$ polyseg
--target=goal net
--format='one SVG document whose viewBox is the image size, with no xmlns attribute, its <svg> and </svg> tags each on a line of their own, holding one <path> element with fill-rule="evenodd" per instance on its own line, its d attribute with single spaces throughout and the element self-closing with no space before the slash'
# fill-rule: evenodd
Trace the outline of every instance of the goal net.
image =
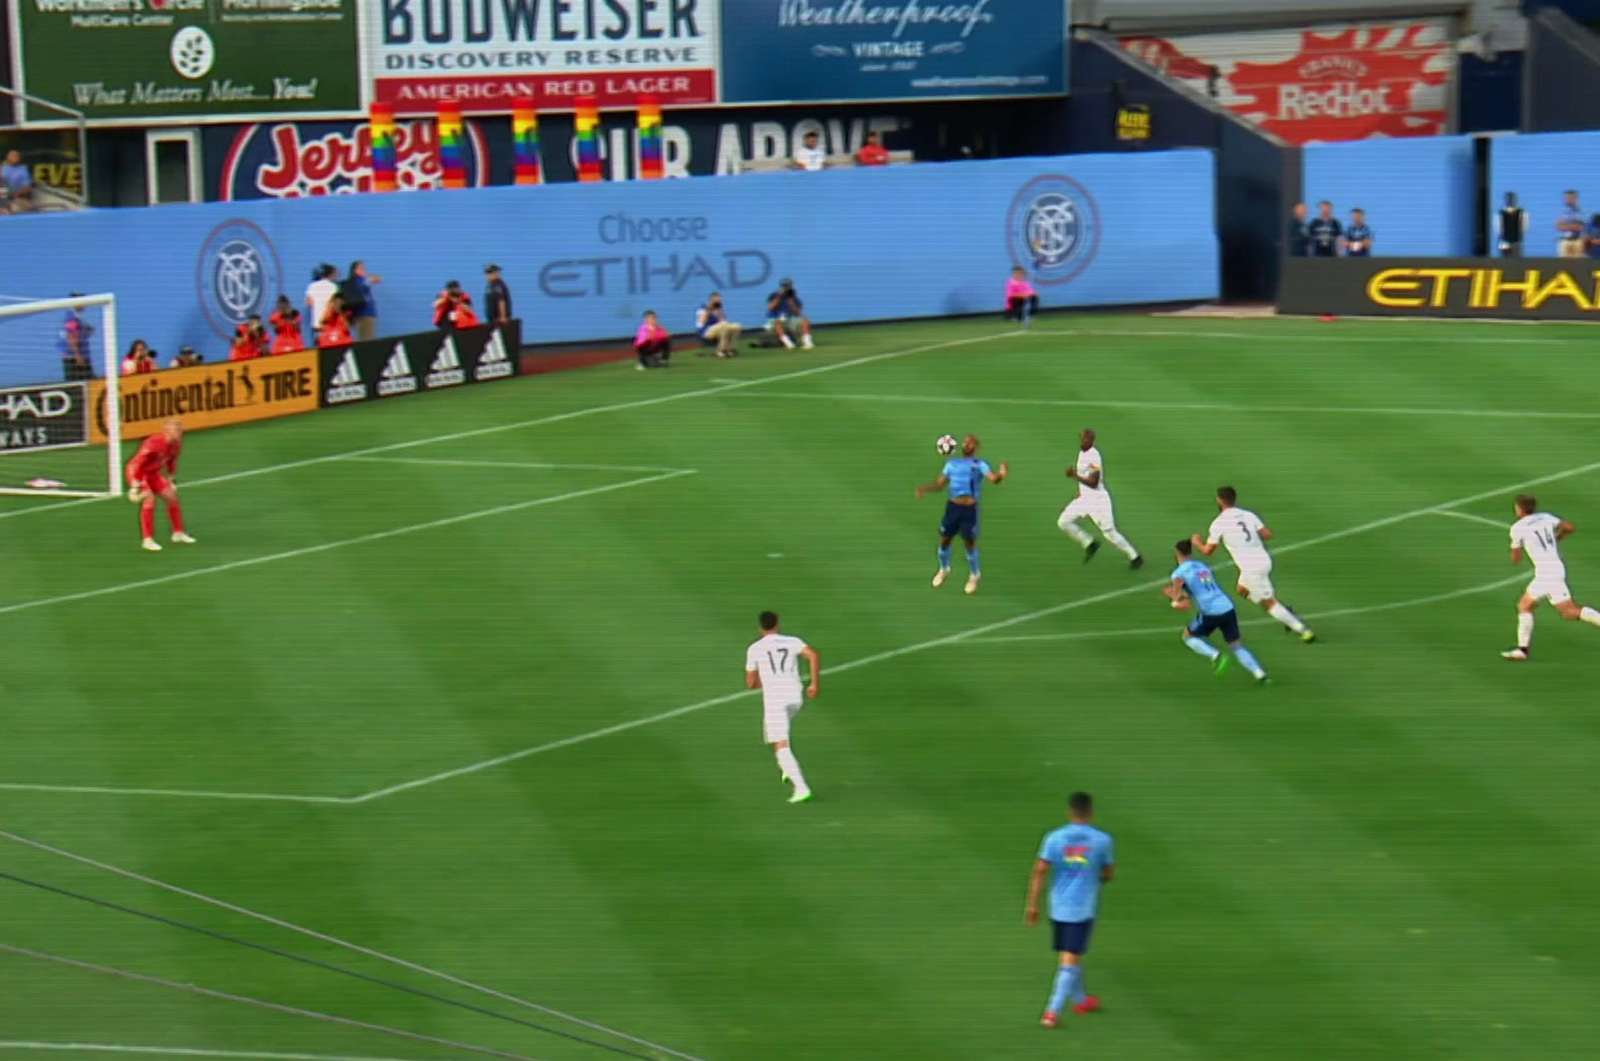
<svg viewBox="0 0 1600 1061">
<path fill-rule="evenodd" d="M 49 300 L 29 300 L 0 296 L 0 494 L 84 497 L 112 496 L 122 492 L 119 366 L 114 295 L 104 294 Z"/>
</svg>

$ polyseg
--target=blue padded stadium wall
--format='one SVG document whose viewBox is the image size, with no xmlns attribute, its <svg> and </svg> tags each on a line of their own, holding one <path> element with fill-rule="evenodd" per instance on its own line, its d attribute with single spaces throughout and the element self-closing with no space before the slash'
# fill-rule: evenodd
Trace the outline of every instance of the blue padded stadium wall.
<svg viewBox="0 0 1600 1061">
<path fill-rule="evenodd" d="M 1472 253 L 1477 210 L 1473 139 L 1462 135 L 1437 137 L 1364 140 L 1302 147 L 1303 195 L 1309 204 L 1325 199 L 1334 202 L 1337 216 L 1347 224 L 1351 207 L 1363 207 L 1374 233 L 1375 253 L 1387 256 L 1464 256 Z"/>
</svg>

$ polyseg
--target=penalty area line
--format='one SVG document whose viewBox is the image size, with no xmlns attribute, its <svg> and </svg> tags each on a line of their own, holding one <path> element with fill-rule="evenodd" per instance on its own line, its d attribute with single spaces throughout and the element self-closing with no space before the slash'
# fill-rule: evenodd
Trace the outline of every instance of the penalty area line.
<svg viewBox="0 0 1600 1061">
<path fill-rule="evenodd" d="M 0 1051 L 83 1053 L 107 1053 L 163 1057 L 187 1057 L 233 1059 L 237 1061 L 398 1061 L 392 1058 L 269 1051 L 235 1050 L 188 1047 L 168 1047 L 130 1044 L 26 1041 L 0 1041 Z"/>
</svg>

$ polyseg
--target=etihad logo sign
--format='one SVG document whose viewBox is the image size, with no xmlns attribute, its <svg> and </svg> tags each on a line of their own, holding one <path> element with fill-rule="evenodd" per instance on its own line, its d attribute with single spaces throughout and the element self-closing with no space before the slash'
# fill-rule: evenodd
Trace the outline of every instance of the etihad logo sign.
<svg viewBox="0 0 1600 1061">
<path fill-rule="evenodd" d="M 1509 311 L 1533 315 L 1560 307 L 1570 317 L 1572 310 L 1600 314 L 1600 268 L 1579 271 L 1561 267 L 1546 269 L 1531 267 L 1513 268 L 1440 265 L 1421 267 L 1394 267 L 1375 272 L 1366 283 L 1366 295 L 1372 304 L 1393 309 L 1462 309 L 1486 312 Z"/>
</svg>

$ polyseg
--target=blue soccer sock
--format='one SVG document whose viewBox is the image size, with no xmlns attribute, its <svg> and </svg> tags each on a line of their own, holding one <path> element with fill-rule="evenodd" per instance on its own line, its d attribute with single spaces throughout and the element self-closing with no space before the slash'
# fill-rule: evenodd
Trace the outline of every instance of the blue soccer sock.
<svg viewBox="0 0 1600 1061">
<path fill-rule="evenodd" d="M 967 562 L 969 567 L 970 574 L 976 577 L 981 576 L 979 553 L 977 546 L 969 546 L 966 551 Z"/>
<path fill-rule="evenodd" d="M 1182 641 L 1190 650 L 1210 661 L 1215 661 L 1220 654 L 1220 650 L 1203 640 L 1190 636 L 1185 636 Z"/>
<path fill-rule="evenodd" d="M 1075 974 L 1069 996 L 1074 1003 L 1082 1003 L 1087 999 L 1086 980 L 1083 968 L 1080 964 L 1074 967 Z"/>
<path fill-rule="evenodd" d="M 949 544 L 944 544 L 939 547 L 938 552 L 939 565 L 941 570 L 948 569 L 951 565 L 951 559 L 952 549 Z"/>
<path fill-rule="evenodd" d="M 1053 1014 L 1059 1012 L 1072 994 L 1078 971 L 1076 966 L 1062 966 L 1058 970 L 1046 1011 Z"/>
<path fill-rule="evenodd" d="M 1253 676 L 1260 678 L 1264 676 L 1265 672 L 1251 652 L 1242 644 L 1236 644 L 1231 647 L 1235 657 Z"/>
</svg>

